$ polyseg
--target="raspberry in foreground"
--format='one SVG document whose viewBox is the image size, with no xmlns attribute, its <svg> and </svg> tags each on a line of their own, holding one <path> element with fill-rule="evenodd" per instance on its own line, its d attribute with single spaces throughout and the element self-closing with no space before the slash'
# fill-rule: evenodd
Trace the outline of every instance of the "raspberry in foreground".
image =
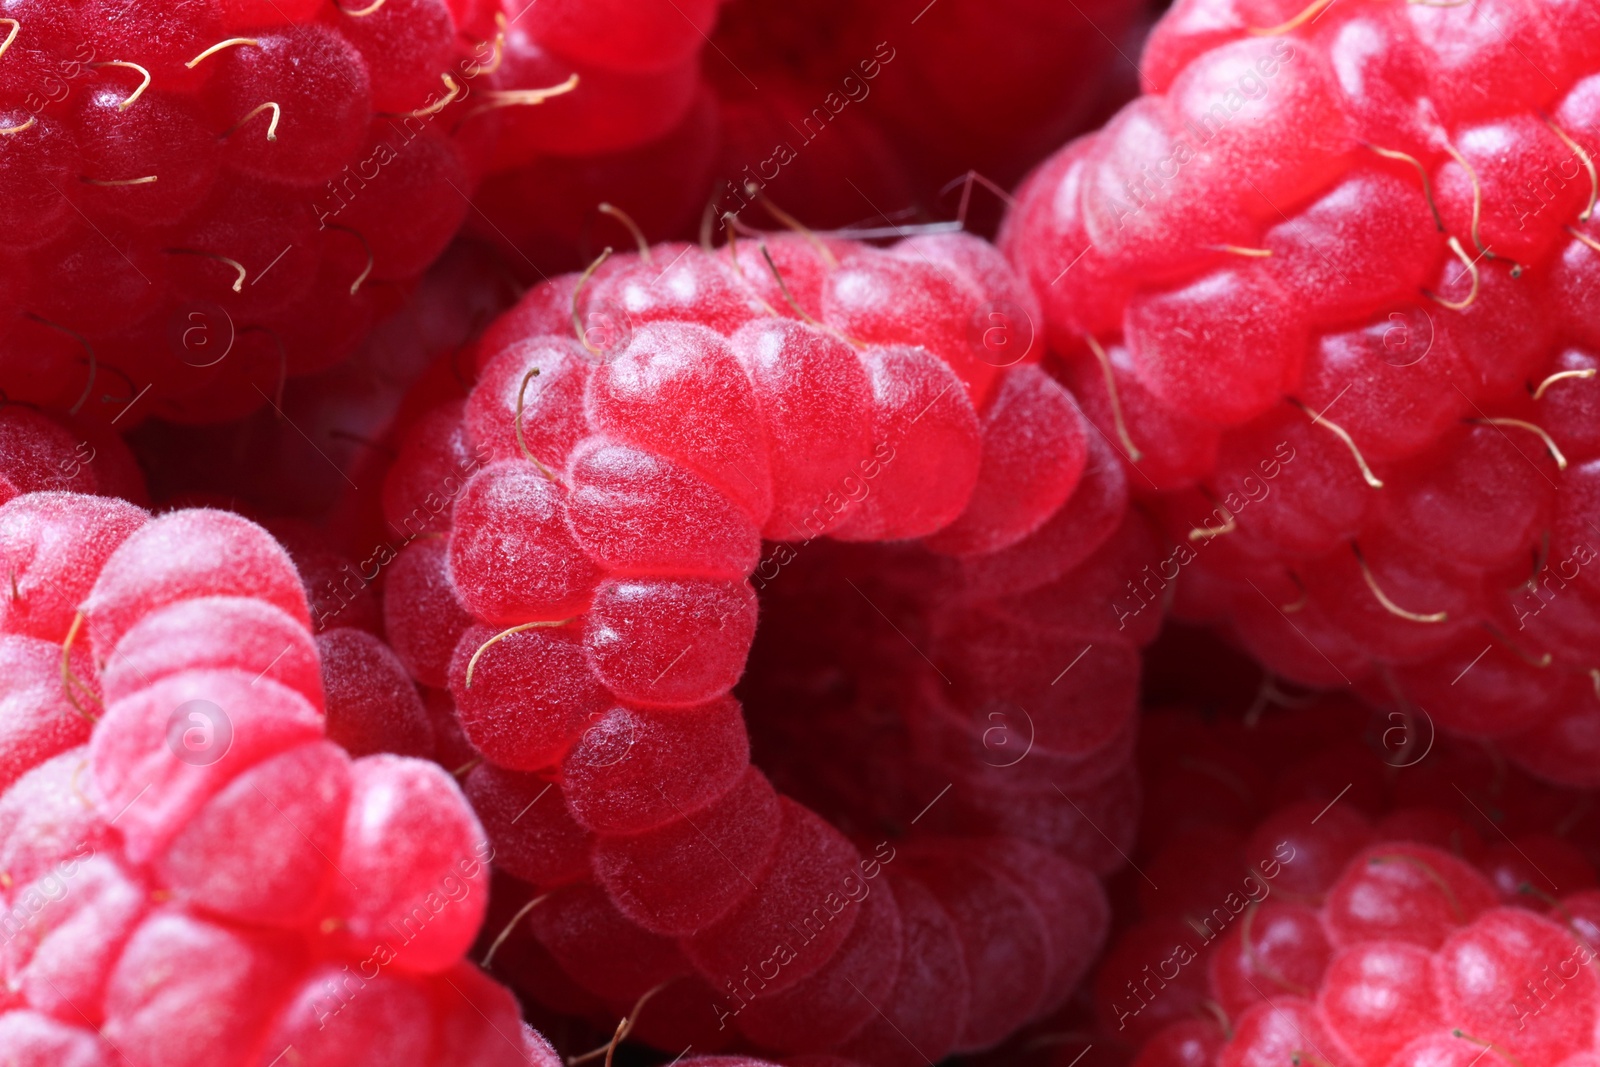
<svg viewBox="0 0 1600 1067">
<path fill-rule="evenodd" d="M 1096 878 L 1121 862 L 1091 821 L 1125 843 L 1135 816 L 1129 753 L 1139 645 L 1153 632 L 1159 609 L 1120 629 L 1106 593 L 1156 554 L 1152 530 L 1127 509 L 1120 469 L 1087 437 L 1070 395 L 1033 365 L 1030 304 L 992 248 L 964 234 L 910 239 L 886 251 L 806 233 L 744 239 L 715 252 L 673 244 L 615 256 L 534 289 L 483 337 L 473 390 L 414 422 L 384 492 L 390 525 L 409 534 L 384 600 L 388 638 L 419 682 L 446 686 L 467 737 L 484 757 L 465 782 L 508 878 L 488 927 L 496 973 L 569 1011 L 635 1021 L 634 1036 L 667 1050 L 756 1046 L 781 1053 L 830 1051 L 895 1064 L 989 1046 L 1071 994 L 1103 936 L 1104 902 Z M 759 671 L 736 700 L 758 623 L 817 634 L 813 602 L 828 586 L 871 624 L 860 632 L 824 610 L 820 624 L 891 650 L 869 670 L 897 691 L 879 710 L 897 724 L 901 749 L 874 754 L 870 767 L 895 776 L 895 788 L 791 797 L 773 789 L 775 777 L 833 774 L 818 742 L 751 765 L 755 722 L 821 721 L 822 706 L 740 708 L 768 698 Z M 829 544 L 848 542 L 881 568 L 903 550 L 910 597 L 852 578 Z"/>
<path fill-rule="evenodd" d="M 25 493 L 0 506 L 0 557 L 12 579 L 0 643 L 9 684 L 0 746 L 0 897 L 7 934 L 0 955 L 7 993 L 0 1007 L 6 1052 L 23 1063 L 170 1065 L 274 1062 L 292 1049 L 302 1063 L 357 1064 L 390 1054 L 418 1064 L 554 1064 L 555 1055 L 522 1025 L 514 998 L 462 959 L 484 915 L 491 848 L 450 776 L 432 763 L 390 755 L 352 757 L 325 737 L 322 678 L 300 578 L 284 551 L 259 527 L 229 512 L 185 509 L 153 519 L 123 501 L 64 492 Z"/>
</svg>

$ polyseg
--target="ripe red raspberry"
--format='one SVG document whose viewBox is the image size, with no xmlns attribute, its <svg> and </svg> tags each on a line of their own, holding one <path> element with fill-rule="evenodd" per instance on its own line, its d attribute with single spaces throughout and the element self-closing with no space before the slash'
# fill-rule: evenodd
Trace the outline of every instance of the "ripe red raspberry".
<svg viewBox="0 0 1600 1067">
<path fill-rule="evenodd" d="M 1176 614 L 1217 625 L 1280 675 L 1313 685 L 1356 685 L 1383 706 L 1428 711 L 1448 731 L 1501 741 L 1509 755 L 1558 782 L 1599 785 L 1600 603 L 1595 582 L 1595 370 L 1592 292 L 1600 257 L 1595 225 L 1599 19 L 1589 5 L 1487 0 L 1471 7 L 1302 4 L 1296 0 L 1184 0 L 1156 27 L 1143 61 L 1145 93 L 1101 131 L 1071 144 L 1029 178 L 1002 241 L 1045 305 L 1048 334 L 1098 426 L 1117 443 L 1139 491 L 1157 495 L 1180 570 Z"/>
<path fill-rule="evenodd" d="M 817 0 L 794 3 L 643 0 L 625 5 L 543 0 L 535 10 L 508 3 L 507 54 L 495 84 L 509 91 L 547 86 L 576 75 L 581 88 L 538 107 L 508 110 L 493 169 L 470 225 L 515 249 L 514 262 L 572 263 L 575 249 L 591 247 L 598 203 L 624 208 L 654 240 L 689 237 L 707 214 L 738 213 L 752 201 L 751 182 L 812 226 L 835 227 L 920 208 L 948 212 L 944 185 L 974 169 L 1007 187 L 1065 136 L 1084 127 L 1103 99 L 1102 75 L 1118 60 L 1138 5 L 1128 0 L 1090 0 L 1070 6 L 1031 0 L 982 3 L 977 0 L 895 0 L 866 5 Z"/>
<path fill-rule="evenodd" d="M 756 1046 L 784 1053 L 835 1051 L 876 1063 L 911 1063 L 990 1045 L 1070 996 L 1105 932 L 1099 875 L 1117 867 L 1137 810 L 1129 768 L 1139 645 L 1152 635 L 1158 608 L 1130 624 L 1108 608 L 1117 584 L 1157 555 L 1150 524 L 1128 512 L 1120 468 L 1088 436 L 1070 395 L 1035 366 L 1030 304 L 993 248 L 965 234 L 913 238 L 886 250 L 805 234 L 764 235 L 714 252 L 675 244 L 617 256 L 533 289 L 482 338 L 472 392 L 415 419 L 385 488 L 387 519 L 407 536 L 384 600 L 388 634 L 419 682 L 446 681 L 463 729 L 484 760 L 466 779 L 506 873 L 486 951 L 516 984 L 564 1011 L 627 1017 L 635 1036 L 666 1049 Z M 877 688 L 859 701 L 811 688 L 827 673 Z M 885 735 L 867 746 L 847 725 L 870 709 Z"/>
<path fill-rule="evenodd" d="M 1132 1050 L 1134 1064 L 1161 1067 L 1287 1062 L 1361 1067 L 1418 1067 L 1426 1063 L 1565 1063 L 1570 1055 L 1594 1052 L 1600 988 L 1593 975 L 1593 903 L 1600 835 L 1583 794 L 1538 783 L 1478 745 L 1431 737 L 1424 722 L 1370 717 L 1349 704 L 1319 703 L 1242 718 L 1167 709 L 1147 714 L 1140 769 L 1153 787 L 1136 864 L 1147 880 L 1131 879 L 1123 934 L 1113 943 L 1094 980 L 1102 1040 Z"/>
<path fill-rule="evenodd" d="M 8 1057 L 25 1064 L 135 1064 L 269 1063 L 291 1049 L 307 1063 L 353 1064 L 402 1055 L 419 1064 L 556 1064 L 554 1053 L 522 1025 L 514 998 L 463 960 L 486 908 L 491 848 L 450 776 L 429 762 L 390 755 L 351 756 L 325 732 L 322 676 L 300 577 L 270 534 L 235 514 L 195 508 L 154 518 L 122 501 L 63 492 L 25 493 L 0 506 L 0 564 L 12 580 L 0 626 L 7 728 L 0 736 L 0 975 L 0 1030 Z M 322 667 L 340 670 L 353 656 L 340 649 Z M 341 676 L 329 712 L 353 682 Z M 350 734 L 350 715 L 325 725 Z"/>
<path fill-rule="evenodd" d="M 53 5 L 13 0 L 0 16 L 0 173 L 8 192 L 0 214 L 0 369 L 9 398 L 70 412 L 125 414 L 120 430 L 154 414 L 181 421 L 220 422 L 281 398 L 284 377 L 317 371 L 350 354 L 379 312 L 393 306 L 460 227 L 497 121 L 471 101 L 505 50 L 491 9 L 470 0 L 381 0 L 373 5 L 291 2 Z"/>
</svg>

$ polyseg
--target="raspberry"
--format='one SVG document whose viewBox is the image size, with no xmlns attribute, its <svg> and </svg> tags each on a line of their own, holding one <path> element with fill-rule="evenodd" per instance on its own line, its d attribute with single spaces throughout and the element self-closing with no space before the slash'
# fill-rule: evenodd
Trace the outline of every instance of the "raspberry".
<svg viewBox="0 0 1600 1067">
<path fill-rule="evenodd" d="M 6 710 L 4 731 L 0 736 L 0 787 L 7 787 L 28 769 L 61 752 L 82 744 L 89 735 L 89 720 L 75 710 L 60 686 L 60 658 L 55 643 L 8 632 L 0 642 L 0 659 L 9 688 L 2 705 Z"/>
<path fill-rule="evenodd" d="M 7 934 L 0 955 L 7 991 L 0 1015 L 6 1050 L 19 1063 L 207 1064 L 225 1046 L 252 1062 L 280 1057 L 287 1047 L 323 1063 L 361 1063 L 387 1048 L 446 1050 L 480 1063 L 554 1063 L 554 1054 L 530 1031 L 518 1050 L 503 1044 L 521 1021 L 512 997 L 462 961 L 486 907 L 490 846 L 451 778 L 431 763 L 398 755 L 351 756 L 325 735 L 322 680 L 302 585 L 287 554 L 260 528 L 229 512 L 181 509 L 154 519 L 122 501 L 57 491 L 21 494 L 0 506 L 0 549 L 17 591 L 0 620 L 0 654 L 10 686 L 0 752 L 0 894 Z M 325 635 L 334 733 L 359 734 L 351 724 L 375 717 L 374 672 L 392 684 L 386 696 L 402 714 L 423 715 L 410 682 L 373 637 L 342 628 Z M 352 715 L 352 697 L 369 702 Z"/>
<path fill-rule="evenodd" d="M 108 558 L 127 537 L 145 523 L 144 510 L 122 500 L 64 492 L 36 492 L 13 497 L 0 515 L 0 560 L 4 561 L 9 595 L 0 601 L 0 625 L 5 631 L 56 643 L 65 640 L 80 602 Z"/>
<path fill-rule="evenodd" d="M 240 596 L 217 596 L 183 600 L 145 616 L 117 643 L 118 657 L 106 665 L 101 677 L 103 689 L 113 700 L 137 693 L 154 682 L 232 658 L 247 663 L 263 655 L 279 656 L 272 676 L 284 686 L 313 704 L 321 702 L 324 694 L 315 644 L 287 613 L 257 599 Z"/>
<path fill-rule="evenodd" d="M 1065 8 L 1036 0 L 1009 0 L 998 8 L 968 0 L 944 0 L 933 10 L 909 0 L 863 7 L 830 0 L 781 5 L 757 0 L 666 4 L 654 1 L 632 5 L 557 3 L 526 11 L 509 4 L 504 61 L 492 78 L 506 100 L 576 77 L 579 88 L 536 107 L 505 108 L 504 126 L 473 224 L 485 238 L 517 249 L 516 261 L 568 264 L 593 241 L 597 205 L 619 205 L 655 240 L 689 237 L 703 216 L 743 213 L 764 190 L 812 226 L 837 227 L 909 210 L 932 209 L 948 196 L 944 184 L 974 170 L 1007 187 L 1061 139 L 1086 125 L 1106 94 L 1096 83 L 1130 35 L 1137 5 L 1125 0 L 1101 0 Z M 549 207 L 531 215 L 528 202 Z"/>
<path fill-rule="evenodd" d="M 916 238 L 886 250 L 804 234 L 766 235 L 717 251 L 658 245 L 537 286 L 483 335 L 472 392 L 415 418 L 384 491 L 386 516 L 397 528 L 428 494 L 450 494 L 455 508 L 427 521 L 445 542 L 414 541 L 385 603 L 390 637 L 416 679 L 432 685 L 455 638 L 446 678 L 465 735 L 481 756 L 466 785 L 505 864 L 489 950 L 501 971 L 551 1008 L 627 1018 L 626 1030 L 651 1044 L 851 1055 L 904 1064 L 992 1045 L 1071 996 L 1104 934 L 1107 917 L 1097 877 L 1119 866 L 1137 811 L 1129 772 L 1138 646 L 1152 636 L 1158 610 L 1127 627 L 1110 607 L 1118 581 L 1156 551 L 1149 523 L 1126 512 L 1126 488 L 1112 456 L 1087 436 L 1070 394 L 1035 366 L 1027 298 L 991 246 L 963 234 Z M 985 658 L 964 651 L 988 627 L 1004 634 Z M 997 715 L 1015 732 L 1011 750 L 994 738 Z"/>
<path fill-rule="evenodd" d="M 1444 730 L 1499 741 L 1507 754 L 1556 781 L 1593 786 L 1596 778 L 1593 545 L 1591 381 L 1594 175 L 1590 171 L 1597 53 L 1577 32 L 1593 19 L 1575 8 L 1496 3 L 1451 17 L 1443 8 L 1373 9 L 1219 0 L 1185 0 L 1158 25 L 1143 58 L 1145 96 L 1041 166 L 1025 184 L 1001 242 L 1044 304 L 1048 335 L 1098 427 L 1118 445 L 1137 490 L 1158 498 L 1168 535 L 1183 547 L 1176 613 L 1215 625 L 1281 676 L 1312 685 L 1354 685 L 1379 706 L 1434 714 Z M 1550 77 L 1526 78 L 1528 62 L 1546 64 Z"/>
<path fill-rule="evenodd" d="M 679 819 L 637 834 L 608 836 L 600 840 L 593 857 L 593 876 L 611 895 L 620 911 L 651 932 L 680 937 L 696 933 L 730 911 L 747 890 L 737 872 L 758 876 L 768 868 L 778 844 L 783 810 L 765 777 L 749 768 L 738 784 L 712 803 L 694 823 Z M 709 866 L 715 857 L 735 869 L 693 893 L 687 891 L 693 871 Z"/>
<path fill-rule="evenodd" d="M 284 378 L 321 370 L 352 352 L 370 323 L 441 251 L 459 227 L 496 119 L 477 117 L 466 100 L 480 74 L 503 51 L 491 10 L 431 0 L 389 0 L 374 7 L 264 3 L 163 5 L 139 0 L 124 6 L 98 2 L 68 10 L 30 3 L 9 4 L 6 74 L 0 76 L 0 169 L 9 191 L 0 246 L 1 275 L 24 274 L 32 283 L 5 287 L 0 317 L 7 352 L 0 360 L 10 398 L 57 410 L 115 415 L 124 429 L 152 415 L 187 422 L 219 422 L 281 399 Z"/>
<path fill-rule="evenodd" d="M 588 854 L 594 840 L 592 835 L 572 819 L 566 808 L 555 800 L 540 804 L 552 786 L 531 775 L 505 770 L 492 763 L 480 761 L 467 775 L 463 788 L 494 846 L 498 868 L 530 884 L 557 886 L 578 880 L 588 871 Z"/>
<path fill-rule="evenodd" d="M 1292 710 L 1204 718 L 1188 710 L 1154 710 L 1141 750 L 1141 767 L 1153 780 L 1189 769 L 1179 791 L 1200 814 L 1190 829 L 1173 833 L 1170 812 L 1147 810 L 1147 825 L 1169 829 L 1134 860 L 1160 887 L 1144 885 L 1094 982 L 1103 1041 L 1134 1049 L 1134 1063 L 1153 1066 L 1289 1062 L 1361 1065 L 1464 1063 L 1494 1055 L 1508 1062 L 1562 1063 L 1578 1053 L 1592 1054 L 1600 991 L 1589 966 L 1596 836 L 1578 791 L 1544 785 L 1473 744 L 1440 737 L 1424 756 L 1409 726 L 1382 720 L 1360 741 L 1369 717 L 1322 699 Z M 1567 811 L 1566 836 L 1542 847 L 1536 829 Z M 1533 856 L 1544 862 L 1507 878 L 1499 854 Z M 1317 783 L 1314 767 L 1338 752 L 1337 786 Z M 1165 881 L 1180 871 L 1188 886 Z"/>
</svg>

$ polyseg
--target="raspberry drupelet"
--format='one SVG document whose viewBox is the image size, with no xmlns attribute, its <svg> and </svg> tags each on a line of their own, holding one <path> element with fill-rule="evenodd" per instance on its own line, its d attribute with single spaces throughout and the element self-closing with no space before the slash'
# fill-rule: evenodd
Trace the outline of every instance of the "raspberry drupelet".
<svg viewBox="0 0 1600 1067">
<path fill-rule="evenodd" d="M 829 1051 L 895 1065 L 991 1045 L 1071 995 L 1104 935 L 1105 902 L 1096 876 L 1117 867 L 1132 830 L 1137 795 L 1129 768 L 1140 644 L 1152 636 L 1158 610 L 1129 625 L 1110 610 L 1109 592 L 1157 554 L 1154 529 L 1130 511 L 1121 469 L 1089 432 L 1069 393 L 1037 367 L 1032 302 L 992 247 L 968 235 L 915 236 L 885 250 L 804 232 L 738 239 L 717 251 L 686 245 L 645 246 L 534 288 L 481 339 L 472 390 L 415 420 L 385 487 L 385 510 L 395 529 L 431 530 L 402 550 L 383 605 L 390 642 L 420 683 L 445 687 L 481 760 L 465 779 L 506 875 L 489 927 L 497 972 L 565 1010 L 635 1019 L 634 1036 L 665 1049 L 758 1047 L 782 1054 Z M 765 666 L 746 671 L 759 621 L 779 649 L 809 641 L 837 672 L 881 679 L 876 714 L 893 721 L 893 738 L 872 752 L 830 752 L 825 742 L 852 704 L 803 698 Z M 856 672 L 867 647 L 884 649 L 873 670 Z"/>
<path fill-rule="evenodd" d="M 60 491 L 118 497 L 137 503 L 147 503 L 146 487 L 138 464 L 118 436 L 85 420 L 50 416 L 19 404 L 0 403 L 0 505 L 22 494 L 45 491 Z"/>
<path fill-rule="evenodd" d="M 1596 593 L 1596 374 L 1593 296 L 1600 266 L 1595 150 L 1600 150 L 1600 18 L 1591 4 L 1489 0 L 1471 5 L 1183 0 L 1156 26 L 1143 59 L 1144 94 L 1103 129 L 1066 147 L 1027 180 L 1001 242 L 1044 304 L 1048 335 L 1090 417 L 1119 448 L 1136 491 L 1156 499 L 1180 570 L 1175 613 L 1218 626 L 1279 674 L 1308 684 L 1356 687 L 1386 707 L 1424 710 L 1457 734 L 1494 739 L 1524 765 L 1561 782 L 1595 786 L 1600 765 L 1600 599 Z"/>
</svg>

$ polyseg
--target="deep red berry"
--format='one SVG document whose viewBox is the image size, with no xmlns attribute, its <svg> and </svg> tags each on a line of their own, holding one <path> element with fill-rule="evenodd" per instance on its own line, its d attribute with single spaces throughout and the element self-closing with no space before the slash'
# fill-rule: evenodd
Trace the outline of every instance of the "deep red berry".
<svg viewBox="0 0 1600 1067">
<path fill-rule="evenodd" d="M 774 6 L 753 0 L 582 4 L 565 0 L 525 11 L 507 4 L 504 55 L 492 77 L 503 127 L 475 225 L 485 238 L 518 248 L 517 262 L 551 259 L 565 266 L 615 226 L 596 212 L 604 202 L 622 208 L 652 240 L 687 238 L 727 214 L 749 219 L 766 195 L 812 227 L 881 226 L 916 208 L 949 211 L 958 201 L 949 186 L 975 170 L 996 188 L 1005 187 L 1122 90 L 1096 80 L 1116 63 L 1137 12 L 1128 0 L 1101 0 L 1065 7 L 1035 0 L 1010 0 L 998 7 L 969 0 L 944 0 L 934 8 L 903 0 L 864 7 L 828 0 Z M 523 106 L 574 78 L 577 86 L 536 106 Z M 959 210 L 984 213 L 966 189 Z M 547 205 L 550 211 L 528 212 L 527 203 Z"/>
<path fill-rule="evenodd" d="M 409 283 L 436 257 L 460 226 L 477 173 L 474 163 L 495 120 L 474 115 L 463 100 L 488 57 L 470 44 L 494 18 L 478 9 L 465 26 L 444 0 L 393 0 L 366 7 L 257 2 L 156 4 L 140 0 L 122 6 L 98 0 L 71 10 L 18 2 L 6 5 L 4 74 L 0 76 L 0 171 L 7 188 L 0 256 L 36 283 L 3 287 L 0 327 L 23 374 L 5 379 L 8 400 L 117 418 L 123 430 L 155 414 L 191 423 L 225 421 L 281 397 L 285 377 L 319 369 L 352 349 L 385 301 L 380 282 Z M 307 320 L 331 327 L 323 337 L 306 336 Z"/>
</svg>

